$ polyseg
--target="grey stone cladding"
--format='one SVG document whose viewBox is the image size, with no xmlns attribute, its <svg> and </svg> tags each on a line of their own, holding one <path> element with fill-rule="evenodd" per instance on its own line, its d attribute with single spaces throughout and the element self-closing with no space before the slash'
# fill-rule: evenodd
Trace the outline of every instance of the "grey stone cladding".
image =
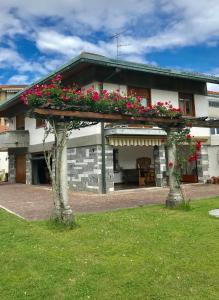
<svg viewBox="0 0 219 300">
<path fill-rule="evenodd" d="M 8 157 L 9 165 L 8 181 L 11 183 L 15 183 L 16 179 L 16 172 L 15 159 L 15 155 L 13 154 L 9 154 L 9 159 Z"/>
<path fill-rule="evenodd" d="M 156 186 L 158 187 L 162 187 L 167 185 L 165 173 L 166 173 L 166 157 L 165 150 L 164 146 L 159 146 L 158 148 L 157 146 L 157 151 L 154 151 L 155 172 L 155 178 Z"/>
<path fill-rule="evenodd" d="M 93 145 L 91 146 L 80 147 L 74 148 L 70 148 L 67 150 L 68 172 L 68 180 L 70 188 L 77 191 L 88 191 L 98 193 L 102 193 L 102 174 L 101 176 L 102 168 L 102 149 L 101 145 Z M 106 188 L 107 192 L 112 191 L 114 186 L 113 182 L 114 178 L 113 167 L 113 151 L 111 147 L 106 145 L 106 173 Z"/>
<path fill-rule="evenodd" d="M 31 158 L 31 154 L 26 154 L 26 184 L 32 184 L 32 167 Z"/>
<path fill-rule="evenodd" d="M 206 181 L 210 178 L 209 173 L 209 165 L 208 150 L 208 146 L 204 145 L 202 145 L 200 152 L 198 156 L 197 163 L 198 181 L 202 183 L 206 183 Z"/>
</svg>

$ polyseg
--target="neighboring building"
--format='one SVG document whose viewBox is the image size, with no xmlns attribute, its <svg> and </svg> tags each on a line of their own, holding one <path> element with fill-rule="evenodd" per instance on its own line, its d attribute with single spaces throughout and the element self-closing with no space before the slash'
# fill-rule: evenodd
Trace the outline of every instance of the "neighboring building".
<svg viewBox="0 0 219 300">
<path fill-rule="evenodd" d="M 150 163 L 148 175 L 145 179 L 146 185 L 164 186 L 167 180 L 166 163 L 166 152 L 161 140 L 165 137 L 165 132 L 157 127 L 131 125 L 101 124 L 84 128 L 79 131 L 73 131 L 68 142 L 68 179 L 70 187 L 76 190 L 98 192 L 109 192 L 117 188 L 122 188 L 139 184 L 139 172 L 136 168 L 141 158 L 146 158 Z M 145 104 L 154 104 L 158 101 L 171 101 L 173 106 L 180 107 L 185 115 L 201 117 L 206 115 L 209 110 L 206 82 L 219 84 L 219 78 L 211 76 L 194 73 L 183 72 L 146 65 L 111 59 L 103 56 L 87 53 L 82 54 L 43 79 L 38 81 L 39 84 L 47 81 L 56 74 L 61 74 L 66 85 L 74 82 L 83 87 L 94 85 L 95 89 L 120 90 L 124 95 L 134 91 L 138 95 L 143 97 Z M 27 108 L 22 105 L 17 95 L 0 106 L 0 116 L 8 117 L 10 129 L 7 133 L 0 135 L 0 147 L 8 150 L 9 158 L 9 182 L 20 182 L 32 184 L 45 184 L 50 182 L 43 154 L 42 138 L 44 130 L 41 122 L 26 116 Z M 192 128 L 192 134 L 198 139 L 203 140 L 203 146 L 197 162 L 184 166 L 182 172 L 184 182 L 204 182 L 213 175 L 211 165 L 209 169 L 210 141 L 212 137 L 208 128 Z M 53 136 L 49 136 L 47 145 L 48 149 L 53 142 Z"/>
<path fill-rule="evenodd" d="M 23 85 L 0 85 L 0 105 L 11 98 L 12 97 L 18 92 L 27 86 Z M 3 151 L 2 153 L 1 151 L 5 149 L 3 149 L 2 145 L 0 145 L 0 178 L 0 182 L 4 177 L 5 179 L 5 173 L 8 173 L 8 152 Z M 7 119 L 3 118 L 0 118 L 0 133 L 7 131 L 9 128 Z"/>
<path fill-rule="evenodd" d="M 210 146 L 208 150 L 209 156 L 209 173 L 213 176 L 219 176 L 219 128 L 211 128 L 210 131 L 210 142 L 211 148 Z M 219 118 L 219 92 L 215 92 L 209 91 L 208 94 L 208 100 L 209 104 L 208 113 L 209 118 L 215 119 L 213 118 Z"/>
</svg>

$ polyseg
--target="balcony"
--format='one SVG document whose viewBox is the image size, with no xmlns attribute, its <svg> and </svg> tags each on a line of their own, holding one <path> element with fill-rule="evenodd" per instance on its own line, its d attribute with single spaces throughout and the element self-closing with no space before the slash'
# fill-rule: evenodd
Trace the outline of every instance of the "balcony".
<svg viewBox="0 0 219 300">
<path fill-rule="evenodd" d="M 0 151 L 8 151 L 6 150 L 11 149 L 24 148 L 29 147 L 29 131 L 23 130 L 14 130 L 16 131 L 11 131 L 1 132 L 0 135 Z"/>
</svg>

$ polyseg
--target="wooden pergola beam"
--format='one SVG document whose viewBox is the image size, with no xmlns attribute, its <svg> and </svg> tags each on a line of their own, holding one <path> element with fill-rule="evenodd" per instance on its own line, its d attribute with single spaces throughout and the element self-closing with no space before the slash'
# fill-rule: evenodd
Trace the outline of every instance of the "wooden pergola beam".
<svg viewBox="0 0 219 300">
<path fill-rule="evenodd" d="M 51 117 L 55 117 L 60 118 L 60 121 L 66 119 L 79 119 L 83 121 L 107 122 L 120 123 L 129 123 L 151 125 L 155 125 L 161 127 L 169 126 L 176 127 L 180 125 L 184 124 L 184 122 L 190 123 L 194 127 L 199 127 L 212 128 L 219 127 L 219 120 L 207 120 L 207 117 L 198 118 L 192 117 L 171 118 L 169 117 L 157 117 L 151 116 L 139 117 L 117 114 L 99 113 L 95 112 L 73 111 L 59 110 L 53 109 L 37 108 L 32 112 L 36 115 L 47 118 Z"/>
</svg>

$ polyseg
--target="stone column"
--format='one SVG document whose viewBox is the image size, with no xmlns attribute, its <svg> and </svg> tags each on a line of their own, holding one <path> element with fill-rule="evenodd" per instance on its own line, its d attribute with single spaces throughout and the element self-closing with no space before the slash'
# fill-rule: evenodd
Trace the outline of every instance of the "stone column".
<svg viewBox="0 0 219 300">
<path fill-rule="evenodd" d="M 31 154 L 26 154 L 26 184 L 32 184 L 32 165 L 31 158 Z"/>
<path fill-rule="evenodd" d="M 15 155 L 13 154 L 9 154 L 8 157 L 9 166 L 8 168 L 9 172 L 8 177 L 8 181 L 11 183 L 15 183 L 16 181 L 16 170 L 15 159 Z"/>
<path fill-rule="evenodd" d="M 114 178 L 113 161 L 113 147 L 109 145 L 105 145 L 105 149 L 106 167 L 106 193 L 114 191 Z"/>
<path fill-rule="evenodd" d="M 71 224 L 74 220 L 73 213 L 69 204 L 68 193 L 67 167 L 67 142 L 66 127 L 65 123 L 56 123 L 56 150 L 55 173 L 55 184 L 53 184 L 54 200 L 56 208 L 56 216 L 60 216 L 60 209 L 61 211 L 61 217 L 65 224 Z"/>
<path fill-rule="evenodd" d="M 166 158 L 165 149 L 164 145 L 160 146 L 154 146 L 154 156 L 155 174 L 155 178 L 156 186 L 158 187 L 162 187 L 167 185 L 166 178 L 165 179 L 164 174 L 166 171 Z"/>
<path fill-rule="evenodd" d="M 206 183 L 210 176 L 209 175 L 209 165 L 208 150 L 208 146 L 206 145 L 202 145 L 200 152 L 198 156 L 197 163 L 198 181 L 202 183 Z"/>
<path fill-rule="evenodd" d="M 177 173 L 176 159 L 177 153 L 176 144 L 177 143 L 173 142 L 167 145 L 168 165 L 169 185 L 169 193 L 166 200 L 166 206 L 169 207 L 174 207 L 181 203 L 184 199 L 183 200 L 183 195 L 181 190 L 179 181 L 178 181 L 176 173 Z M 173 136 L 175 132 L 175 128 L 170 128 L 166 130 L 167 134 L 167 139 L 172 140 L 172 134 Z"/>
</svg>

